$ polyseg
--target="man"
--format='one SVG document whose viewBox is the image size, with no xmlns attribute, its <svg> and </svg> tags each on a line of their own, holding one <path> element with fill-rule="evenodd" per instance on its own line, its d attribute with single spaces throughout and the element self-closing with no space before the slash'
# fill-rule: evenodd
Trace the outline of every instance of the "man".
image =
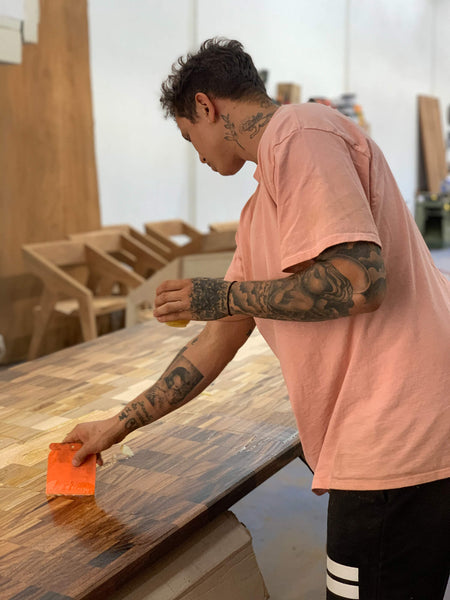
<svg viewBox="0 0 450 600">
<path fill-rule="evenodd" d="M 237 41 L 207 40 L 198 53 L 179 60 L 162 88 L 161 104 L 176 121 L 183 137 L 195 146 L 201 161 L 224 176 L 236 173 L 246 161 L 256 162 L 257 190 L 242 210 L 235 256 L 224 280 L 201 278 L 164 282 L 157 290 L 154 314 L 160 322 L 182 319 L 208 321 L 201 334 L 182 349 L 154 386 L 129 403 L 117 417 L 103 421 L 78 425 L 64 440 L 84 442 L 76 460 L 79 464 L 89 454 L 100 453 L 138 427 L 146 425 L 196 396 L 221 372 L 256 325 L 280 361 L 298 427 L 306 459 L 314 474 L 312 488 L 318 494 L 329 491 L 328 531 L 327 598 L 360 598 L 364 600 L 440 599 L 444 594 L 449 572 L 449 410 L 450 286 L 434 265 L 379 148 L 352 121 L 335 110 L 318 104 L 277 107 L 268 97 L 252 61 Z"/>
</svg>

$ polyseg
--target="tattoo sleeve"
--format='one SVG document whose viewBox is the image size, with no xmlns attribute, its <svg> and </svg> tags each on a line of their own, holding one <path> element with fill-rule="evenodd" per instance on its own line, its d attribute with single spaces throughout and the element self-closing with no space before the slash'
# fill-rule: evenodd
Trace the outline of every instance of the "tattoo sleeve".
<svg viewBox="0 0 450 600">
<path fill-rule="evenodd" d="M 235 282 L 230 291 L 230 306 L 232 314 L 245 314 L 268 319 L 302 321 L 321 321 L 340 318 L 361 312 L 370 312 L 378 308 L 384 296 L 386 284 L 385 271 L 380 249 L 376 244 L 364 242 L 342 244 L 329 248 L 315 259 L 312 264 L 283 279 L 264 281 Z"/>
<path fill-rule="evenodd" d="M 119 415 L 119 420 L 124 421 L 125 428 L 130 432 L 140 427 L 148 424 L 166 414 L 190 399 L 200 391 L 196 389 L 203 379 L 203 374 L 183 355 L 188 347 L 196 343 L 197 337 L 186 346 L 182 348 L 156 383 L 146 391 L 141 394 L 126 406 Z"/>
</svg>

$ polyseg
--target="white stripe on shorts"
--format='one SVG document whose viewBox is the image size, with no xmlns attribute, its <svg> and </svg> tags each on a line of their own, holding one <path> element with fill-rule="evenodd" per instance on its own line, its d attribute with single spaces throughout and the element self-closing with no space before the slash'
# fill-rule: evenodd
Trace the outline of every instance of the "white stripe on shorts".
<svg viewBox="0 0 450 600">
<path fill-rule="evenodd" d="M 359 600 L 359 587 L 357 584 L 359 580 L 359 570 L 355 567 L 351 567 L 335 562 L 327 556 L 327 588 L 334 594 L 343 598 L 354 600 Z M 338 581 L 336 577 L 349 583 Z M 356 582 L 356 586 L 352 583 L 349 582 Z"/>
<path fill-rule="evenodd" d="M 345 584 L 340 582 L 333 579 L 327 574 L 327 586 L 328 590 L 337 596 L 347 599 L 354 600 L 359 600 L 359 586 L 357 585 Z"/>
<path fill-rule="evenodd" d="M 358 568 L 346 566 L 338 563 L 334 561 L 327 556 L 327 563 L 326 568 L 330 574 L 345 580 L 350 581 L 358 582 L 359 578 L 359 572 Z"/>
</svg>

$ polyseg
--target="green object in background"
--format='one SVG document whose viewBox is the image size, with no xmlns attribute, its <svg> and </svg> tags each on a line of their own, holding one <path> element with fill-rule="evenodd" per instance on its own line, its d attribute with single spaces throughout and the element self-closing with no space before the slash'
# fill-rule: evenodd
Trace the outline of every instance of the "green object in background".
<svg viewBox="0 0 450 600">
<path fill-rule="evenodd" d="M 415 211 L 415 220 L 422 234 L 427 245 L 431 249 L 450 247 L 450 194 L 429 194 L 423 193 L 416 198 Z"/>
</svg>

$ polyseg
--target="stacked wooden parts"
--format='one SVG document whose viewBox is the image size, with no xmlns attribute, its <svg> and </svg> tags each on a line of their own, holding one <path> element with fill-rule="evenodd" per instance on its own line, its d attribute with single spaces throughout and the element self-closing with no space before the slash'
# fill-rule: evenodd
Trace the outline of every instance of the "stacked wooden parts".
<svg viewBox="0 0 450 600">
<path fill-rule="evenodd" d="M 207 234 L 202 233 L 190 225 L 179 219 L 161 221 L 144 224 L 146 236 L 153 241 L 162 245 L 167 253 L 169 260 L 183 256 L 201 253 L 209 253 L 230 251 L 234 251 L 236 245 L 235 238 L 237 227 L 237 222 L 228 223 L 222 228 L 215 223 L 215 230 L 210 225 L 210 230 Z M 182 237 L 181 243 L 176 242 L 176 239 Z"/>
<path fill-rule="evenodd" d="M 235 233 L 236 233 L 238 225 L 238 221 L 230 221 L 228 222 L 224 222 L 210 223 L 209 228 L 210 232 L 218 232 L 231 231 Z"/>
<path fill-rule="evenodd" d="M 43 282 L 43 290 L 39 304 L 34 309 L 33 331 L 28 354 L 30 360 L 39 356 L 53 314 L 58 313 L 79 319 L 83 341 L 93 340 L 99 335 L 98 318 L 104 315 L 115 316 L 116 327 L 133 325 L 152 314 L 151 310 L 156 288 L 165 279 L 201 276 L 223 277 L 235 247 L 235 230 L 215 231 L 204 234 L 180 220 L 145 223 L 145 235 L 127 225 L 110 226 L 96 231 L 71 235 L 66 240 L 24 245 L 22 249 L 26 268 Z M 181 235 L 188 240 L 181 244 L 174 240 Z"/>
</svg>

